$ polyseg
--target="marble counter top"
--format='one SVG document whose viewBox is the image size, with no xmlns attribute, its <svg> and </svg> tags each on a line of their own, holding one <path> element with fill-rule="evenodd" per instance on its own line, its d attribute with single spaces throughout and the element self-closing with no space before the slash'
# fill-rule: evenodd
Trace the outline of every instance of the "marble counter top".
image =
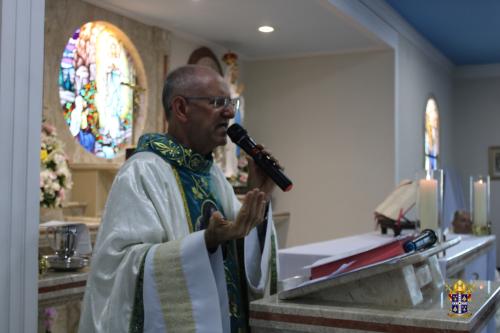
<svg viewBox="0 0 500 333">
<path fill-rule="evenodd" d="M 61 301 L 68 302 L 78 299 L 82 299 L 85 289 L 86 282 L 90 268 L 87 267 L 77 271 L 65 272 L 49 271 L 45 273 L 40 277 L 38 282 L 39 304 L 46 306 L 57 303 L 60 305 Z"/>
<path fill-rule="evenodd" d="M 495 235 L 483 236 L 476 236 L 468 234 L 450 234 L 446 239 L 451 239 L 455 237 L 460 237 L 461 239 L 460 243 L 446 250 L 444 257 L 439 258 L 443 272 L 449 277 L 464 269 L 467 264 L 495 247 L 495 243 L 496 239 Z M 488 279 L 494 279 L 494 274 L 489 274 Z M 496 263 L 492 263 L 492 267 L 493 269 Z"/>
<path fill-rule="evenodd" d="M 349 332 L 360 331 L 387 332 L 475 332 L 480 331 L 494 314 L 499 304 L 500 298 L 500 282 L 476 281 L 469 310 L 473 315 L 469 318 L 453 318 L 449 316 L 450 304 L 445 290 L 439 291 L 424 300 L 424 302 L 412 308 L 407 309 L 336 303 L 316 300 L 312 301 L 304 300 L 279 300 L 276 295 L 250 303 L 250 324 L 253 332 L 331 332 L 332 328 L 336 328 L 341 332 L 345 329 Z M 450 285 L 456 281 L 447 281 Z"/>
</svg>

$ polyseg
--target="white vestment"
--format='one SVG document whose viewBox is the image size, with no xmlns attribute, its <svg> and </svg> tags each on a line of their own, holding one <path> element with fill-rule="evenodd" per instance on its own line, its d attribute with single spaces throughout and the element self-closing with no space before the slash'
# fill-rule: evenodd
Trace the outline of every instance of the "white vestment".
<svg viewBox="0 0 500 333">
<path fill-rule="evenodd" d="M 134 300 L 136 284 L 143 258 L 146 253 L 143 278 L 144 332 L 230 332 L 230 326 L 227 293 L 221 249 L 212 254 L 207 251 L 204 239 L 204 230 L 190 233 L 182 194 L 171 166 L 155 153 L 143 152 L 135 155 L 126 162 L 116 177 L 109 195 L 96 243 L 91 263 L 91 272 L 88 277 L 79 329 L 80 333 L 101 332 L 128 332 Z M 264 249 L 260 249 L 257 229 L 253 229 L 245 239 L 245 267 L 249 290 L 254 294 L 263 295 L 268 293 L 271 270 L 270 265 L 272 249 L 271 235 L 276 235 L 269 210 Z M 213 190 L 227 220 L 234 221 L 240 206 L 231 186 L 215 163 L 210 170 Z"/>
</svg>

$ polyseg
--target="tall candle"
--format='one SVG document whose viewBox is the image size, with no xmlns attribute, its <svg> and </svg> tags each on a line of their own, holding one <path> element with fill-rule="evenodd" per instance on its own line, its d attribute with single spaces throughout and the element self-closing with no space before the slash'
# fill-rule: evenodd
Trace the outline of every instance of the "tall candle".
<svg viewBox="0 0 500 333">
<path fill-rule="evenodd" d="M 483 225 L 483 226 L 487 224 L 487 184 L 482 180 L 474 182 L 474 187 L 473 185 L 474 190 L 473 194 L 474 198 L 473 217 L 473 223 L 479 225 Z"/>
<path fill-rule="evenodd" d="M 419 181 L 419 200 L 420 226 L 421 230 L 427 229 L 438 230 L 438 184 L 437 180 L 431 179 L 423 179 Z"/>
</svg>

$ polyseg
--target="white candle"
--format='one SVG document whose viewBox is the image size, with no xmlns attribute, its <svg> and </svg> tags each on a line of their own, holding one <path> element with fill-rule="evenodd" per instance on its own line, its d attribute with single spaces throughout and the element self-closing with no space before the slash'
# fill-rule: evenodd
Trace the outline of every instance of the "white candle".
<svg viewBox="0 0 500 333">
<path fill-rule="evenodd" d="M 484 226 L 487 224 L 487 190 L 486 183 L 481 180 L 474 182 L 473 190 L 474 188 L 473 197 L 474 195 L 473 201 L 474 199 L 473 223 Z"/>
<path fill-rule="evenodd" d="M 419 200 L 420 226 L 421 230 L 427 229 L 438 230 L 438 184 L 437 180 L 431 179 L 423 179 L 419 181 Z"/>
</svg>

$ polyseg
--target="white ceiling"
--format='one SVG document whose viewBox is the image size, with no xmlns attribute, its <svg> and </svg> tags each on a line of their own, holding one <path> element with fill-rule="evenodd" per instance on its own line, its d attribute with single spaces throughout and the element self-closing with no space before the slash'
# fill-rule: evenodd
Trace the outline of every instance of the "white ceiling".
<svg viewBox="0 0 500 333">
<path fill-rule="evenodd" d="M 97 6 L 108 9 L 150 25 L 155 25 L 180 34 L 191 36 L 199 40 L 207 41 L 234 51 L 244 58 L 250 60 L 348 52 L 386 48 L 384 44 L 372 35 L 361 29 L 352 21 L 342 15 L 326 0 L 140 0 L 84 0 Z M 265 35 L 257 31 L 259 25 L 272 25 L 276 29 L 273 33 Z"/>
</svg>

